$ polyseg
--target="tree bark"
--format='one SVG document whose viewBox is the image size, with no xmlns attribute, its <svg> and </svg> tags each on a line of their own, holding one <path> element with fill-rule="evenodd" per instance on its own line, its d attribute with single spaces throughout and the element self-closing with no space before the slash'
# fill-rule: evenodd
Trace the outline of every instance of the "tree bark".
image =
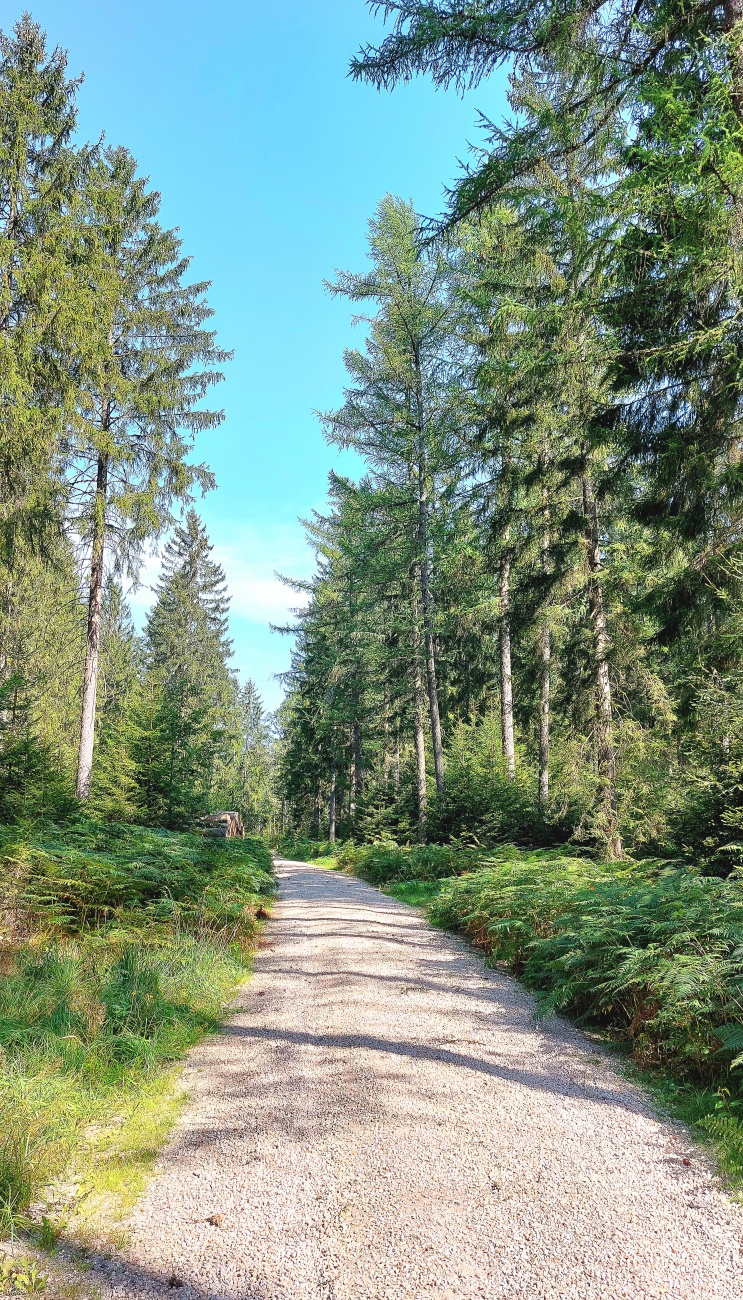
<svg viewBox="0 0 743 1300">
<path fill-rule="evenodd" d="M 102 454 L 98 456 L 93 526 L 86 650 L 85 658 L 76 790 L 77 797 L 82 803 L 88 799 L 90 792 L 95 734 L 96 710 L 103 586 L 106 521 L 105 517 L 108 480 L 108 457 Z"/>
<path fill-rule="evenodd" d="M 314 817 L 316 832 L 316 840 L 320 839 L 322 820 L 322 790 L 320 781 L 318 780 L 315 796 L 315 802 Z"/>
<path fill-rule="evenodd" d="M 510 557 L 506 554 L 501 562 L 500 581 L 500 678 L 502 751 L 508 779 L 515 779 L 515 754 L 510 623 Z"/>
<path fill-rule="evenodd" d="M 421 666 L 421 644 L 416 576 L 414 572 L 413 579 L 413 658 L 412 667 L 413 683 L 414 743 L 416 756 L 418 807 L 418 829 L 421 842 L 425 839 L 425 830 L 427 811 L 427 792 L 424 723 L 425 699 Z"/>
<path fill-rule="evenodd" d="M 551 663 L 551 636 L 548 622 L 543 620 L 540 635 L 540 656 L 541 662 L 540 685 L 539 773 L 539 804 L 542 815 L 546 814 L 549 801 L 549 762 Z"/>
<path fill-rule="evenodd" d="M 443 749 L 443 738 L 440 718 L 434 636 L 433 631 L 432 604 L 430 589 L 430 577 L 428 560 L 424 557 L 421 563 L 421 584 L 426 660 L 426 669 L 435 777 L 437 793 L 443 795 L 445 787 L 445 779 Z"/>
<path fill-rule="evenodd" d="M 353 754 L 353 740 L 351 735 L 351 742 L 349 764 L 348 800 L 349 806 L 348 812 L 349 820 L 352 824 L 355 818 L 356 808 L 356 775 Z"/>
<path fill-rule="evenodd" d="M 331 845 L 335 843 L 336 833 L 336 772 L 334 769 L 332 773 L 328 805 L 328 819 L 329 827 L 328 838 Z"/>
<path fill-rule="evenodd" d="M 541 666 L 540 677 L 539 769 L 539 779 L 538 794 L 540 809 L 544 817 L 547 811 L 549 800 L 549 755 L 550 733 L 551 648 L 551 633 L 548 619 L 544 617 L 541 624 L 539 645 Z M 546 490 L 543 493 L 542 505 L 544 524 L 542 542 L 542 570 L 545 581 L 548 579 L 550 566 L 550 532 L 549 505 Z"/>
<path fill-rule="evenodd" d="M 442 796 L 445 786 L 443 743 L 438 693 L 429 554 L 428 519 L 428 472 L 425 442 L 425 415 L 420 354 L 417 346 L 415 352 L 416 389 L 417 461 L 415 468 L 418 503 L 418 537 L 419 557 L 418 564 L 422 604 L 426 665 L 426 671 L 434 769 L 437 793 Z"/>
<path fill-rule="evenodd" d="M 730 60 L 733 90 L 732 99 L 733 107 L 739 121 L 743 121 L 743 34 L 737 28 L 743 17 L 743 0 L 723 0 L 723 10 L 724 30 L 733 37 Z"/>
<path fill-rule="evenodd" d="M 610 859 L 619 858 L 624 852 L 619 832 L 616 787 L 616 762 L 614 742 L 612 696 L 608 655 L 609 645 L 603 596 L 600 579 L 602 566 L 597 504 L 590 475 L 585 474 L 582 482 L 584 514 L 586 525 L 586 548 L 588 579 L 588 600 L 594 647 L 597 740 L 597 766 L 599 777 L 599 797 L 607 855 Z"/>
<path fill-rule="evenodd" d="M 364 784 L 362 766 L 361 730 L 358 721 L 354 721 L 352 728 L 353 759 L 355 776 L 355 785 L 357 796 L 360 796 L 363 791 Z"/>
</svg>

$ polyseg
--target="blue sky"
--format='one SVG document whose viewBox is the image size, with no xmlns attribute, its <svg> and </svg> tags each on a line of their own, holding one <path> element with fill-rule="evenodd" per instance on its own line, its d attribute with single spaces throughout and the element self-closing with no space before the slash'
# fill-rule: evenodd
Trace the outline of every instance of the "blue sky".
<svg viewBox="0 0 743 1300">
<path fill-rule="evenodd" d="M 313 562 L 297 518 L 323 508 L 329 469 L 355 472 L 355 461 L 326 447 L 314 411 L 340 405 L 344 380 L 342 349 L 362 337 L 351 326 L 351 308 L 325 294 L 322 282 L 338 268 L 361 269 L 365 255 L 366 222 L 386 191 L 412 199 L 419 212 L 439 213 L 444 189 L 477 136 L 477 108 L 495 117 L 504 110 L 504 79 L 464 96 L 435 90 L 422 80 L 383 95 L 346 77 L 348 59 L 363 41 L 377 39 L 384 29 L 362 0 L 292 0 L 267 5 L 261 0 L 127 0 L 27 0 L 33 16 L 69 54 L 69 71 L 86 75 L 78 97 L 81 136 L 127 146 L 162 197 L 162 220 L 180 228 L 195 278 L 212 280 L 210 299 L 221 344 L 236 353 L 216 394 L 227 415 L 222 427 L 200 438 L 196 453 L 215 470 L 219 488 L 198 504 L 229 580 L 236 668 L 254 678 L 271 708 L 283 694 L 273 675 L 289 666 L 289 641 L 269 632 L 269 622 L 285 622 L 296 597 L 276 581 L 274 571 L 309 577 Z M 1 2 L 2 27 L 9 28 L 22 10 Z M 151 594 L 145 585 L 134 602 L 140 620 Z M 155 560 L 145 571 L 145 583 L 157 576 Z"/>
</svg>

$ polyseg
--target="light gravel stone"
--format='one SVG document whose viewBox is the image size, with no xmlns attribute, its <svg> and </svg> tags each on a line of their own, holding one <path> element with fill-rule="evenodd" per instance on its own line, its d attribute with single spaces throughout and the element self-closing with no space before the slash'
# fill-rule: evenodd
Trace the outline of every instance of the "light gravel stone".
<svg viewBox="0 0 743 1300">
<path fill-rule="evenodd" d="M 743 1210 L 726 1198 L 682 1129 L 658 1121 L 640 1094 L 589 1041 L 562 1022 L 536 1023 L 529 995 L 502 973 L 490 971 L 467 945 L 430 927 L 415 911 L 357 881 L 324 869 L 280 860 L 281 895 L 254 970 L 224 1031 L 191 1052 L 186 1073 L 190 1101 L 134 1218 L 124 1268 L 99 1271 L 105 1300 L 168 1294 L 178 1297 L 243 1297 L 247 1300 L 480 1300 L 740 1300 L 743 1295 Z"/>
</svg>

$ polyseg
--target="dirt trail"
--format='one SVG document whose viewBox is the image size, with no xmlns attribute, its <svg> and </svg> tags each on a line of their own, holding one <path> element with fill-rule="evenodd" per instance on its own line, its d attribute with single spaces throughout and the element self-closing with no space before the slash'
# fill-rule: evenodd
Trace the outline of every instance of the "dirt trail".
<svg viewBox="0 0 743 1300">
<path fill-rule="evenodd" d="M 127 1260 L 99 1276 L 105 1294 L 118 1299 L 168 1292 L 174 1296 L 243 1297 L 247 1300 L 416 1300 L 421 1299 L 558 1300 L 739 1300 L 743 1293 L 743 1210 L 727 1202 L 681 1131 L 654 1119 L 638 1093 L 581 1036 L 562 1024 L 535 1025 L 530 999 L 510 978 L 484 969 L 481 959 L 456 939 L 432 929 L 412 910 L 353 879 L 301 864 L 280 862 L 281 898 L 251 979 L 226 1030 L 191 1053 L 187 1070 L 192 1098 L 135 1217 Z"/>
</svg>

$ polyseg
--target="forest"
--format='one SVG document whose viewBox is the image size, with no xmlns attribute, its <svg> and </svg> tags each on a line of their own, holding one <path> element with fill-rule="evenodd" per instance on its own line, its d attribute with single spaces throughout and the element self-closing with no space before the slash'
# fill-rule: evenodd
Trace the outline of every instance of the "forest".
<svg viewBox="0 0 743 1300">
<path fill-rule="evenodd" d="M 229 604 L 225 580 L 192 500 L 215 484 L 208 468 L 190 458 L 195 436 L 217 427 L 224 413 L 204 405 L 229 356 L 216 345 L 204 283 L 190 283 L 180 239 L 158 222 L 160 200 L 124 147 L 82 146 L 75 142 L 77 81 L 68 76 L 63 52 L 47 50 L 43 34 L 28 16 L 2 38 L 0 72 L 3 124 L 0 182 L 2 305 L 0 309 L 0 371 L 4 411 L 0 440 L 0 819 L 66 817 L 83 807 L 97 817 L 179 828 L 217 807 L 240 807 L 250 830 L 269 826 L 273 815 L 271 722 L 251 681 L 242 684 L 230 667 Z M 166 533 L 160 575 L 142 636 L 136 636 L 124 586 L 137 582 L 151 546 Z"/>
<path fill-rule="evenodd" d="M 418 905 L 523 979 L 547 1011 L 560 1010 L 621 1040 L 641 1067 L 663 1068 L 743 1176 L 743 899 L 743 13 L 738 0 L 710 4 L 377 0 L 387 34 L 352 58 L 350 77 L 385 93 L 419 75 L 456 92 L 508 75 L 509 119 L 480 122 L 479 144 L 449 190 L 444 214 L 421 215 L 408 197 L 386 194 L 369 219 L 366 265 L 328 275 L 327 292 L 345 302 L 361 336 L 345 353 L 346 391 L 319 422 L 330 449 L 356 453 L 361 474 L 330 473 L 327 504 L 302 522 L 316 565 L 310 581 L 285 579 L 296 598 L 284 702 L 274 716 L 232 666 L 229 589 L 196 503 L 217 484 L 201 453 L 223 418 L 212 397 L 232 356 L 218 344 L 205 282 L 193 282 L 180 236 L 160 223 L 160 198 L 125 147 L 79 142 L 78 81 L 29 14 L 0 36 L 0 850 L 3 865 L 0 1012 L 0 1228 L 22 1224 L 41 1189 L 82 1160 L 89 1204 L 111 1208 L 116 1168 L 150 1168 L 136 1144 L 141 1124 L 161 1125 L 169 1064 L 216 1025 L 247 964 L 275 892 L 270 852 L 324 861 Z M 161 568 L 143 628 L 137 631 L 128 599 L 155 551 Z M 249 838 L 219 845 L 204 830 L 204 817 L 225 808 L 240 812 Z M 113 1145 L 86 1166 L 86 1133 L 116 1111 L 125 1117 Z"/>
<path fill-rule="evenodd" d="M 347 352 L 344 404 L 321 417 L 329 444 L 358 451 L 368 468 L 360 480 L 331 476 L 329 509 L 306 523 L 318 565 L 301 614 L 285 712 L 281 780 L 300 830 L 315 837 L 554 845 L 569 840 L 611 861 L 627 854 L 684 859 L 710 875 L 726 876 L 740 865 L 743 704 L 741 669 L 741 405 L 740 264 L 742 75 L 734 9 L 605 6 L 459 4 L 379 3 L 393 28 L 382 44 L 357 56 L 351 74 L 384 90 L 425 72 L 441 87 L 474 85 L 507 62 L 512 121 L 485 125 L 481 151 L 453 188 L 443 219 L 421 219 L 407 200 L 387 195 L 369 223 L 367 267 L 338 275 L 328 287 L 364 316 L 366 340 Z"/>
</svg>

